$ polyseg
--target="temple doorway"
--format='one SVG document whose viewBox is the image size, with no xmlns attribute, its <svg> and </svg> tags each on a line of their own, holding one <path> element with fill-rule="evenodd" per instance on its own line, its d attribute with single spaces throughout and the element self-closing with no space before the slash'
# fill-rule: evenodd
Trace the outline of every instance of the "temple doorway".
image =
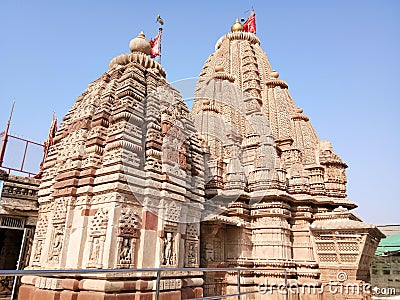
<svg viewBox="0 0 400 300">
<path fill-rule="evenodd" d="M 3 226 L 0 226 L 0 270 L 21 270 L 28 264 L 30 245 L 31 237 L 33 234 L 33 229 L 29 228 L 15 229 L 7 228 Z M 9 300 L 13 298 L 16 299 L 15 293 L 18 289 L 18 285 L 20 284 L 20 277 L 15 280 L 14 276 L 0 276 L 0 300 Z"/>
</svg>

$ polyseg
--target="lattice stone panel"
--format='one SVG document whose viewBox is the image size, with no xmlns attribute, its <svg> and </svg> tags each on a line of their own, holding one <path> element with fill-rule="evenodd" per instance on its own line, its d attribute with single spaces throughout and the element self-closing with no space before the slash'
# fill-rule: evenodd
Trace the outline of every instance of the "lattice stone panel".
<svg viewBox="0 0 400 300">
<path fill-rule="evenodd" d="M 357 261 L 358 255 L 359 254 L 342 254 L 340 255 L 341 261 L 341 262 L 346 263 L 355 263 Z"/>
<path fill-rule="evenodd" d="M 6 216 L 0 216 L 0 228 L 22 229 L 23 229 L 25 224 L 25 219 L 21 218 L 12 217 Z"/>
<path fill-rule="evenodd" d="M 319 259 L 321 262 L 332 263 L 337 263 L 338 261 L 336 253 L 334 254 L 321 254 L 319 255 Z"/>
<path fill-rule="evenodd" d="M 317 246 L 317 250 L 320 251 L 335 251 L 335 249 L 334 244 L 330 243 L 318 243 Z"/>
<path fill-rule="evenodd" d="M 357 252 L 357 254 L 359 250 L 359 246 L 357 242 L 347 242 L 343 243 L 338 243 L 339 252 L 340 251 L 346 251 Z"/>
</svg>

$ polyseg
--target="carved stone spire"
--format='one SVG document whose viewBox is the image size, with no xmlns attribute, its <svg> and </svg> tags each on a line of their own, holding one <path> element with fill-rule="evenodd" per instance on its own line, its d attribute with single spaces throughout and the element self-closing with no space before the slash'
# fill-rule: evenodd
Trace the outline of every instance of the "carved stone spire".
<svg viewBox="0 0 400 300">
<path fill-rule="evenodd" d="M 320 141 L 309 119 L 295 103 L 290 95 L 287 84 L 271 66 L 267 56 L 260 46 L 260 40 L 254 33 L 244 32 L 238 20 L 228 32 L 216 42 L 215 50 L 206 61 L 201 72 L 192 111 L 196 126 L 211 149 L 214 164 L 209 164 L 210 169 L 219 181 L 219 185 L 206 186 L 206 193 L 210 198 L 205 202 L 206 207 L 215 201 L 215 195 L 223 195 L 226 191 L 235 189 L 235 193 L 213 207 L 226 206 L 219 215 L 202 224 L 202 238 L 206 239 L 202 251 L 213 254 L 213 258 L 203 260 L 203 266 L 213 267 L 226 264 L 240 266 L 289 267 L 294 269 L 299 282 L 314 282 L 334 280 L 337 272 L 332 266 L 331 261 L 346 264 L 350 281 L 365 280 L 368 268 L 365 262 L 369 261 L 380 235 L 371 225 L 362 222 L 348 210 L 357 206 L 346 198 L 346 165 L 334 152 L 329 142 Z M 337 242 L 344 250 L 348 243 L 358 243 L 346 234 L 342 224 L 349 224 L 348 231 L 370 237 L 361 246 L 337 252 L 333 250 Z M 230 88 L 206 89 L 204 83 L 223 76 L 227 78 L 233 78 Z M 259 272 L 271 283 L 281 276 L 266 272 Z M 346 210 L 347 222 L 337 220 L 338 208 Z M 246 183 L 241 193 L 236 192 L 242 188 L 239 182 Z M 310 227 L 316 217 L 318 226 Z M 334 234 L 334 239 L 322 237 Z M 214 118 L 207 118 L 211 110 Z M 211 126 L 211 124 L 223 124 L 224 126 Z M 230 141 L 240 141 L 240 146 Z M 324 247 L 333 253 L 328 254 Z M 337 234 L 332 232 L 337 227 Z M 318 269 L 318 259 L 321 265 Z"/>
<path fill-rule="evenodd" d="M 199 265 L 199 233 L 199 225 L 204 199 L 204 164 L 203 151 L 187 108 L 179 92 L 165 81 L 165 72 L 161 65 L 148 57 L 149 44 L 142 33 L 130 43 L 131 53 L 123 54 L 112 59 L 108 70 L 99 78 L 90 84 L 77 99 L 65 116 L 50 148 L 45 162 L 39 196 L 39 216 L 37 233 L 34 240 L 30 268 L 35 269 L 139 268 L 168 266 L 173 267 L 195 267 Z M 58 299 L 64 286 L 65 277 L 49 278 L 36 277 L 37 282 L 46 283 L 47 299 Z M 85 297 L 85 292 L 98 299 L 115 292 L 106 287 L 100 291 L 84 287 L 78 292 L 68 291 L 78 298 Z M 28 283 L 21 288 L 20 299 L 37 299 L 34 291 L 43 288 L 42 284 L 32 285 Z M 134 290 L 124 291 L 125 296 L 135 298 L 136 293 L 152 292 L 152 278 L 144 276 L 143 282 L 147 282 L 139 292 Z M 175 291 L 164 291 L 164 298 L 170 298 L 180 292 L 182 276 L 168 281 Z M 114 286 L 115 279 L 106 275 L 99 281 L 92 279 L 94 285 Z M 186 242 L 182 236 L 191 223 L 191 235 Z"/>
</svg>

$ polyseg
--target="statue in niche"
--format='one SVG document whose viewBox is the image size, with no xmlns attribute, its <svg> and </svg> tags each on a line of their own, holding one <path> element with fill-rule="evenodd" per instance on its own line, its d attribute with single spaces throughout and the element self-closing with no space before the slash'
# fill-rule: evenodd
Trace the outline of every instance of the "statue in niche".
<svg viewBox="0 0 400 300">
<path fill-rule="evenodd" d="M 101 246 L 100 244 L 100 240 L 99 238 L 95 238 L 93 242 L 92 251 L 90 257 L 90 261 L 94 263 L 98 263 L 100 255 L 100 250 Z"/>
<path fill-rule="evenodd" d="M 173 247 L 174 237 L 172 232 L 166 232 L 166 235 L 164 239 L 163 259 L 163 264 L 166 265 L 172 265 L 174 264 Z"/>
<path fill-rule="evenodd" d="M 130 264 L 131 262 L 131 254 L 130 239 L 128 238 L 124 238 L 122 244 L 120 251 L 119 258 L 120 264 Z"/>
<path fill-rule="evenodd" d="M 187 242 L 187 248 L 186 246 L 187 256 L 187 264 L 190 265 L 195 265 L 196 263 L 196 243 L 192 242 Z"/>
<path fill-rule="evenodd" d="M 181 169 L 185 170 L 187 167 L 187 161 L 185 151 L 184 147 L 182 152 L 182 148 L 181 151 L 179 153 L 179 164 Z"/>
<path fill-rule="evenodd" d="M 33 261 L 38 262 L 40 261 L 40 256 L 42 251 L 43 241 L 44 240 L 38 240 L 37 243 L 33 259 Z"/>
<path fill-rule="evenodd" d="M 53 252 L 58 252 L 59 249 L 60 251 L 62 244 L 62 237 L 60 233 L 61 232 L 57 232 L 55 236 Z"/>
<path fill-rule="evenodd" d="M 59 255 L 61 251 L 62 247 L 62 238 L 63 240 L 62 230 L 58 229 L 58 230 L 56 229 L 54 236 L 53 247 L 51 251 L 51 253 L 50 260 L 57 261 L 59 260 Z"/>
</svg>

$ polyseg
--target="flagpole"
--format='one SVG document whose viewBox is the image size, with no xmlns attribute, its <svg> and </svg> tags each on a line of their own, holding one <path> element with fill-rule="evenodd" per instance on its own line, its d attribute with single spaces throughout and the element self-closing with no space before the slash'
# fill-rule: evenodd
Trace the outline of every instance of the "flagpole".
<svg viewBox="0 0 400 300">
<path fill-rule="evenodd" d="M 15 103 L 15 99 L 12 104 L 12 106 L 8 122 L 6 126 L 2 142 L 0 150 L 0 167 L 1 167 L 3 162 L 5 153 L 6 147 L 8 140 L 8 133 L 12 117 Z"/>
<path fill-rule="evenodd" d="M 158 63 L 162 64 L 161 63 L 161 45 L 162 33 L 163 29 L 162 27 L 164 24 L 164 22 L 159 13 L 157 16 L 156 22 L 160 24 L 159 30 L 158 34 L 156 38 L 157 39 L 158 47 L 157 52 L 158 52 L 153 58 L 158 55 Z M 153 45 L 152 46 L 153 48 Z"/>
<path fill-rule="evenodd" d="M 162 27 L 159 27 L 160 40 L 159 41 L 159 50 L 158 48 L 159 52 L 158 50 L 159 54 L 160 52 L 158 61 L 161 65 L 161 54 L 162 56 L 161 51 L 162 35 L 162 29 L 163 31 Z"/>
</svg>

